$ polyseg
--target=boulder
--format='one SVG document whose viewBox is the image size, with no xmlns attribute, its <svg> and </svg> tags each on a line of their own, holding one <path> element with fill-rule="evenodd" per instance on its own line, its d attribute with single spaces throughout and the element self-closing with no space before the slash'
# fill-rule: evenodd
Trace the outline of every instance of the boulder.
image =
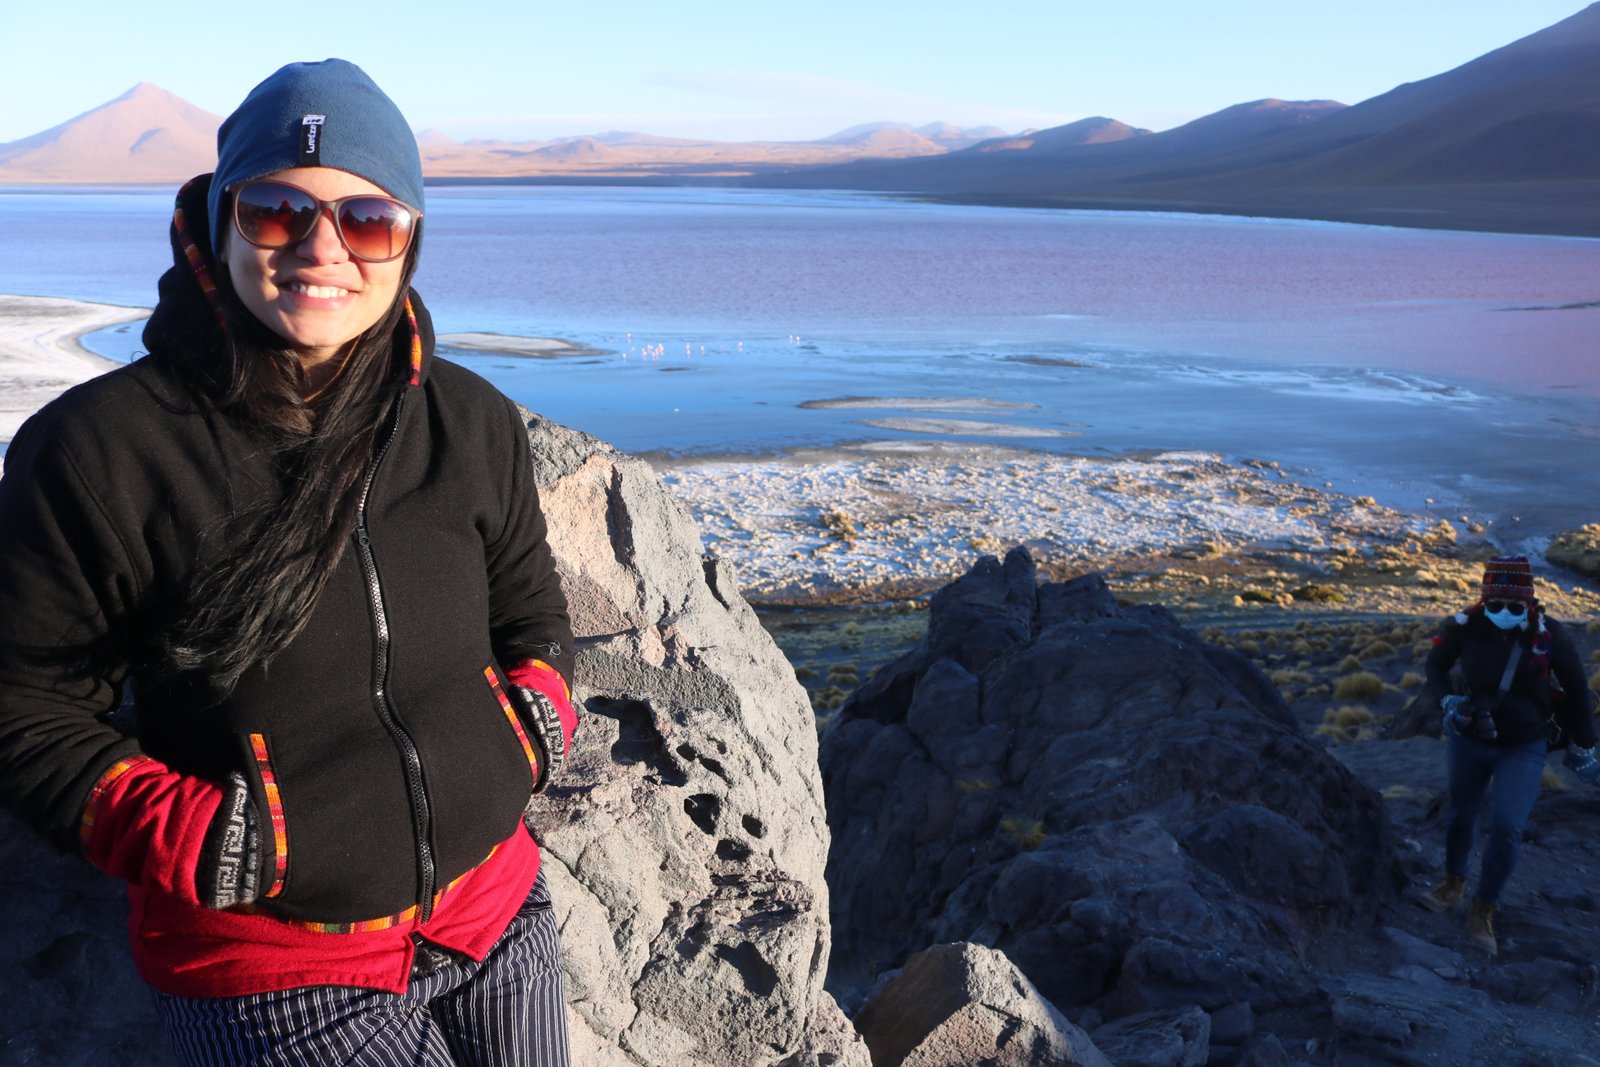
<svg viewBox="0 0 1600 1067">
<path fill-rule="evenodd" d="M 915 955 L 875 994 L 858 1015 L 856 1023 L 871 1051 L 873 1067 L 967 1067 L 978 1063 L 998 1067 L 1113 1067 L 1083 1031 L 1065 1019 L 1000 952 L 974 943 L 936 945 Z"/>
<path fill-rule="evenodd" d="M 834 990 L 849 1005 L 874 977 L 932 943 L 969 940 L 1002 949 L 1048 1000 L 1073 1016 L 1091 1006 L 1109 1019 L 1166 1009 L 1215 1011 L 1247 1003 L 1256 1013 L 1320 1000 L 1307 955 L 1323 938 L 1347 930 L 1394 899 L 1403 879 L 1383 801 L 1298 728 L 1271 684 L 1245 659 L 1210 648 L 1161 608 L 1118 606 L 1098 575 L 1040 585 L 1027 551 L 1017 548 L 1002 562 L 990 556 L 933 598 L 924 643 L 869 679 L 823 730 L 821 760 L 834 843 L 827 876 L 834 896 Z"/>
<path fill-rule="evenodd" d="M 811 708 L 791 669 L 742 599 L 729 566 L 704 556 L 691 518 L 643 464 L 587 436 L 528 416 L 551 542 L 575 623 L 581 725 L 567 769 L 528 814 L 541 843 L 564 944 L 574 1062 L 596 1067 L 669 1063 L 713 1067 L 869 1067 L 867 1049 L 822 984 L 829 961 L 828 891 L 823 875 L 828 843 Z M 0 908 L 10 919 L 0 933 L 0 968 L 10 975 L 0 1033 L 0 1064 L 170 1064 L 146 991 L 127 958 L 121 888 L 75 859 L 55 855 L 16 822 L 0 815 Z"/>
<path fill-rule="evenodd" d="M 1573 530 L 1559 533 L 1553 537 L 1544 555 L 1549 562 L 1566 567 L 1590 578 L 1600 578 L 1600 524 L 1589 524 Z"/>
<path fill-rule="evenodd" d="M 544 510 L 576 637 L 578 691 L 586 719 L 563 777 L 531 811 L 561 923 L 569 982 L 574 1061 L 594 1066 L 668 1063 L 751 1067 L 763 1064 L 866 1064 L 866 1052 L 823 987 L 830 943 L 824 866 L 828 844 L 812 712 L 792 669 L 741 597 L 730 565 L 704 555 L 689 511 L 665 490 L 649 466 L 590 437 L 530 416 L 530 433 Z"/>
</svg>

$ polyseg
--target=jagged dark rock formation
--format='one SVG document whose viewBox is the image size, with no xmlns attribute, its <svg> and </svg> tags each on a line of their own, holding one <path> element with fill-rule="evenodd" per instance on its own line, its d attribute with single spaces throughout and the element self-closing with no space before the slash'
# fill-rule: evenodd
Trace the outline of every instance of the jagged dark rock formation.
<svg viewBox="0 0 1600 1067">
<path fill-rule="evenodd" d="M 1001 948 L 1068 1017 L 1091 1008 L 1107 1019 L 1161 1009 L 1253 1007 L 1257 1011 L 1314 1002 L 1322 995 L 1306 958 L 1322 938 L 1346 929 L 1394 898 L 1402 880 L 1382 800 L 1303 734 L 1266 680 L 1244 658 L 1208 647 L 1160 608 L 1120 608 L 1098 576 L 1040 586 L 1029 555 L 1019 548 L 1002 563 L 990 557 L 935 597 L 925 643 L 869 680 L 823 732 L 822 763 L 835 844 L 830 863 L 838 988 L 844 993 L 929 943 L 967 939 Z"/>
</svg>

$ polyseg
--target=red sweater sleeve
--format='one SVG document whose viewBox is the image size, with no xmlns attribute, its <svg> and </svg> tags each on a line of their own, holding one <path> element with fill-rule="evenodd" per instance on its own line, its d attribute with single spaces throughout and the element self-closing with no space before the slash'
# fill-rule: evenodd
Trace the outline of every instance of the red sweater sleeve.
<svg viewBox="0 0 1600 1067">
<path fill-rule="evenodd" d="M 101 775 L 92 789 L 82 815 L 80 838 L 85 856 L 102 871 L 140 887 L 169 894 L 191 904 L 199 904 L 195 877 L 206 836 L 222 798 L 221 786 L 174 772 L 157 760 L 142 755 L 117 761 Z"/>
</svg>

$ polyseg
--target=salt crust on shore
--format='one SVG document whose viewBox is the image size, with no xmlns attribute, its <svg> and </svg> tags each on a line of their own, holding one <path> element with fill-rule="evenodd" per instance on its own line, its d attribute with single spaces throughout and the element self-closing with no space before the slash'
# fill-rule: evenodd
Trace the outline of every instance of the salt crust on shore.
<svg viewBox="0 0 1600 1067">
<path fill-rule="evenodd" d="M 439 345 L 475 352 L 537 358 L 553 358 L 566 356 L 594 354 L 597 350 L 558 339 L 524 337 L 485 332 L 465 332 L 437 336 L 436 340 Z"/>
<path fill-rule="evenodd" d="M 47 297 L 0 295 L 0 443 L 8 443 L 29 415 L 68 388 L 114 368 L 119 364 L 88 352 L 78 342 L 83 335 L 120 323 L 147 317 L 150 310 Z"/>
<path fill-rule="evenodd" d="M 1211 453 L 1170 452 L 1139 458 L 1100 459 L 1039 454 L 990 447 L 939 445 L 908 453 L 902 444 L 889 450 L 868 446 L 757 461 L 660 462 L 664 480 L 692 509 L 710 550 L 734 562 L 746 594 L 759 600 L 801 599 L 879 585 L 940 583 L 966 569 L 975 555 L 1025 543 L 1041 558 L 1064 566 L 1097 565 L 1109 558 L 1183 554 L 1186 545 L 1202 557 L 1253 551 L 1333 556 L 1363 544 L 1396 544 L 1423 536 L 1433 521 L 1297 483 L 1270 464 L 1234 465 Z"/>
</svg>

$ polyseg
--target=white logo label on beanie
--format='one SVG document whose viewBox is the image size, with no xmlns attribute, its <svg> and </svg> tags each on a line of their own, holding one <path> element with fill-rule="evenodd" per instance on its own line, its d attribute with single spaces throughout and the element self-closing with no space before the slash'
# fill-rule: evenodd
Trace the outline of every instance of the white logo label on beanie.
<svg viewBox="0 0 1600 1067">
<path fill-rule="evenodd" d="M 304 165 L 316 162 L 319 157 L 320 139 L 320 130 L 327 120 L 324 115 L 309 114 L 302 117 L 302 137 L 300 147 L 300 163 Z"/>
</svg>

